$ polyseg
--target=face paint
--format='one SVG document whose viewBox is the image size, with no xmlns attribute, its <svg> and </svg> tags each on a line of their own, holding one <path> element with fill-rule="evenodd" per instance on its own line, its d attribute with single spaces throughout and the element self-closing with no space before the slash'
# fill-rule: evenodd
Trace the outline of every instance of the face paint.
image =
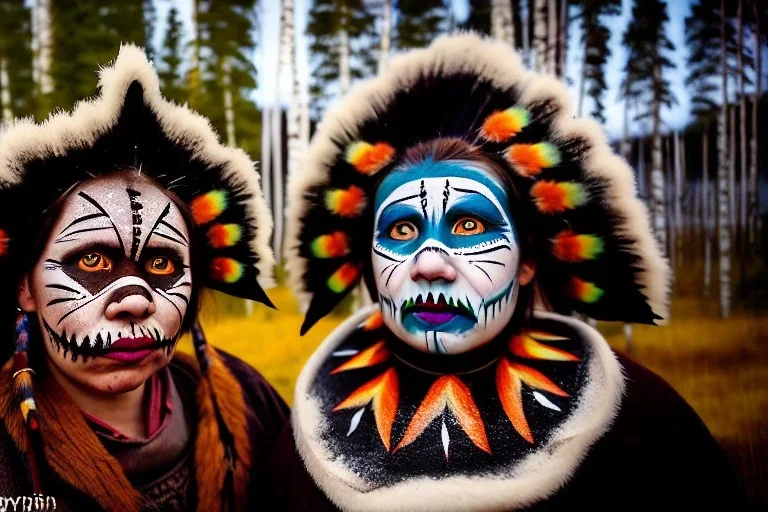
<svg viewBox="0 0 768 512">
<path fill-rule="evenodd" d="M 380 184 L 375 201 L 375 219 L 372 263 L 385 323 L 401 339 L 413 347 L 426 352 L 455 354 L 465 352 L 492 340 L 510 322 L 518 292 L 519 249 L 508 205 L 508 196 L 502 184 L 477 163 L 460 161 L 427 161 L 408 169 L 393 172 Z"/>
<path fill-rule="evenodd" d="M 147 182 L 131 180 L 129 176 L 117 175 L 84 183 L 71 193 L 65 203 L 31 279 L 31 292 L 35 300 L 42 331 L 54 350 L 48 354 L 67 363 L 85 363 L 99 356 L 121 363 L 137 363 L 160 349 L 169 358 L 176 342 L 192 291 L 188 232 L 180 211 L 158 187 Z"/>
</svg>

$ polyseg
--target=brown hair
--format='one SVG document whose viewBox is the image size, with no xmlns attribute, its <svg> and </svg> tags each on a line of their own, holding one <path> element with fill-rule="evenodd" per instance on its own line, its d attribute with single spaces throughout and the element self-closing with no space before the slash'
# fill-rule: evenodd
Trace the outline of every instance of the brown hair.
<svg viewBox="0 0 768 512">
<path fill-rule="evenodd" d="M 527 222 L 522 222 L 526 217 L 525 204 L 511 175 L 500 161 L 460 138 L 441 138 L 422 143 L 407 149 L 397 168 L 411 167 L 430 159 L 437 161 L 464 161 L 478 164 L 492 174 L 504 187 L 509 197 L 509 207 L 517 234 L 521 261 L 536 261 L 535 249 Z M 527 286 L 520 286 L 515 311 L 508 327 L 510 329 L 516 329 L 528 323 L 532 314 L 536 296 L 541 295 L 534 278 Z M 372 296 L 376 289 L 370 260 L 366 260 L 367 264 L 364 273 L 365 282 Z M 375 189 L 379 186 L 388 173 L 381 173 L 375 184 Z"/>
</svg>

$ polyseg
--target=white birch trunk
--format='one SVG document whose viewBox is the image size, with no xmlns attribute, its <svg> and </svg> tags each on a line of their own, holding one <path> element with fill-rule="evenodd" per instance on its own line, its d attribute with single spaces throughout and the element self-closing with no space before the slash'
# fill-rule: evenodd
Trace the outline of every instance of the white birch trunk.
<svg viewBox="0 0 768 512">
<path fill-rule="evenodd" d="M 381 25 L 381 35 L 379 56 L 378 63 L 378 74 L 380 75 L 386 70 L 388 65 L 391 42 L 392 18 L 392 0 L 383 0 L 383 7 Z"/>
<path fill-rule="evenodd" d="M 519 4 L 521 8 L 521 23 L 522 33 L 521 35 L 523 55 L 523 59 L 527 67 L 531 68 L 531 40 L 529 26 L 529 21 L 532 15 L 530 11 L 530 3 L 526 0 L 524 0 Z"/>
<path fill-rule="evenodd" d="M 282 109 L 279 102 L 272 111 L 271 131 L 272 153 L 273 158 L 272 167 L 273 202 L 274 206 L 273 213 L 274 222 L 273 243 L 273 248 L 277 264 L 280 264 L 282 253 L 282 242 L 284 210 L 284 202 L 283 187 L 284 179 L 282 149 Z"/>
<path fill-rule="evenodd" d="M 547 38 L 546 15 L 546 7 L 545 0 L 534 0 L 534 10 L 533 14 L 534 26 L 534 54 L 535 70 L 541 72 L 547 72 L 547 57 L 546 53 Z"/>
<path fill-rule="evenodd" d="M 722 102 L 718 127 L 718 192 L 717 196 L 718 214 L 719 281 L 720 305 L 720 313 L 723 318 L 728 317 L 730 309 L 731 281 L 730 277 L 731 269 L 731 242 L 728 187 L 727 134 L 728 101 L 727 88 L 728 77 L 725 32 L 726 19 L 725 14 L 725 0 L 721 0 L 721 62 L 722 88 Z"/>
<path fill-rule="evenodd" d="M 510 0 L 491 0 L 491 35 L 494 39 L 498 39 L 514 46 L 514 29 L 512 5 Z"/>
<path fill-rule="evenodd" d="M 236 147 L 235 126 L 235 116 L 233 102 L 233 97 L 231 79 L 231 62 L 229 58 L 225 57 L 223 65 L 223 78 L 222 82 L 223 88 L 226 131 L 227 137 L 227 144 L 231 147 Z"/>
<path fill-rule="evenodd" d="M 702 227 L 704 235 L 704 295 L 709 296 L 711 287 L 711 236 L 712 230 L 710 213 L 709 160 L 709 138 L 708 127 L 705 127 L 703 132 L 702 149 Z"/>
<path fill-rule="evenodd" d="M 1 124 L 6 124 L 10 123 L 13 117 L 11 106 L 11 101 L 10 84 L 7 66 L 7 60 L 4 55 L 0 60 L 0 112 L 2 113 Z"/>
<path fill-rule="evenodd" d="M 568 32 L 569 25 L 568 12 L 568 0 L 561 0 L 561 5 L 559 39 L 559 75 L 561 78 L 567 76 L 566 68 L 567 66 L 567 58 Z"/>
<path fill-rule="evenodd" d="M 739 156 L 740 154 L 739 177 L 739 232 L 742 233 L 742 240 L 746 242 L 745 230 L 747 225 L 747 162 L 748 155 L 747 148 L 746 111 L 747 113 L 745 89 L 743 53 L 744 53 L 743 42 L 744 35 L 743 24 L 743 0 L 739 0 L 737 12 L 738 33 L 737 40 L 737 62 L 739 86 L 739 122 L 740 130 L 739 134 L 740 142 Z"/>
<path fill-rule="evenodd" d="M 341 27 L 339 31 L 339 82 L 340 92 L 343 97 L 350 89 L 351 83 L 350 58 L 350 48 L 349 37 L 347 29 L 347 23 L 346 8 L 342 5 L 342 20 Z"/>
<path fill-rule="evenodd" d="M 579 117 L 582 116 L 583 104 L 585 93 L 585 81 L 586 77 L 585 73 L 586 63 L 586 56 L 587 54 L 586 41 L 582 49 L 583 53 L 581 67 L 581 73 L 579 85 L 578 100 L 578 105 L 577 114 Z"/>
<path fill-rule="evenodd" d="M 272 198 L 271 171 L 272 150 L 271 141 L 271 110 L 265 103 L 262 107 L 262 125 L 261 130 L 262 134 L 261 143 L 261 182 L 262 192 L 266 203 L 271 213 L 273 210 Z"/>
<path fill-rule="evenodd" d="M 33 2 L 31 6 L 31 15 L 30 19 L 31 23 L 31 43 L 30 47 L 32 51 L 33 59 L 32 64 L 33 82 L 39 91 L 40 85 L 40 57 L 39 52 L 40 47 L 39 10 L 38 2 Z"/>
<path fill-rule="evenodd" d="M 641 197 L 646 198 L 647 194 L 646 166 L 644 142 L 644 137 L 640 137 L 638 143 L 638 162 L 637 166 L 638 182 L 638 187 Z"/>
<path fill-rule="evenodd" d="M 729 210 L 731 229 L 734 234 L 738 232 L 737 188 L 736 181 L 736 163 L 735 159 L 736 143 L 736 105 L 729 106 L 728 135 L 728 148 L 727 152 L 728 158 L 728 166 Z"/>
<path fill-rule="evenodd" d="M 37 28 L 39 32 L 39 60 L 40 92 L 45 95 L 53 93 L 54 85 L 51 73 L 52 51 L 51 1 L 52 0 L 38 0 L 37 5 L 38 16 L 37 21 Z"/>
<path fill-rule="evenodd" d="M 664 173 L 662 167 L 662 140 L 660 132 L 660 105 L 659 101 L 655 99 L 652 107 L 653 111 L 652 120 L 652 141 L 651 182 L 652 192 L 650 201 L 653 218 L 653 226 L 660 247 L 663 253 L 667 253 L 666 213 L 665 208 L 665 184 Z M 660 69 L 658 64 L 654 66 L 654 80 L 660 79 Z"/>
<path fill-rule="evenodd" d="M 679 132 L 673 133 L 674 151 L 674 226 L 675 236 L 679 237 L 681 233 L 682 223 L 682 187 L 683 183 L 682 161 L 683 157 L 681 144 L 681 137 Z"/>
<path fill-rule="evenodd" d="M 283 0 L 281 36 L 280 63 L 281 71 L 289 76 L 291 87 L 291 99 L 287 117 L 287 135 L 288 139 L 287 146 L 288 151 L 287 162 L 287 168 L 289 182 L 298 170 L 299 159 L 301 154 L 300 126 L 301 120 L 301 109 L 300 104 L 301 90 L 296 63 L 296 55 L 297 47 L 295 39 L 295 16 L 293 0 Z"/>
<path fill-rule="evenodd" d="M 762 65 L 762 47 L 760 36 L 759 28 L 756 22 L 752 32 L 755 60 L 755 84 L 753 97 L 752 114 L 752 126 L 751 151 L 749 185 L 749 224 L 748 228 L 749 234 L 749 243 L 753 244 L 756 238 L 759 208 L 758 169 L 758 106 L 761 93 Z M 755 18 L 758 18 L 757 3 L 753 2 L 753 7 Z"/>
<path fill-rule="evenodd" d="M 548 31 L 547 44 L 547 71 L 552 74 L 556 74 L 557 47 L 558 43 L 557 26 L 558 13 L 557 10 L 557 0 L 548 0 L 548 10 L 547 27 Z"/>
</svg>

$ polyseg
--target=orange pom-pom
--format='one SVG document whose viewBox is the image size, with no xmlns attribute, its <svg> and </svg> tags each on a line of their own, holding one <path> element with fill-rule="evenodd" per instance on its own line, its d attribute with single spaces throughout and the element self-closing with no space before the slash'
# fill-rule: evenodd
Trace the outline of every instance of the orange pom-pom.
<svg viewBox="0 0 768 512">
<path fill-rule="evenodd" d="M 393 160 L 395 152 L 393 147 L 387 143 L 381 142 L 373 144 L 361 141 L 357 141 L 349 145 L 347 149 L 346 156 L 347 162 L 351 164 L 362 174 L 370 175 L 377 172 Z"/>
<path fill-rule="evenodd" d="M 193 219 L 196 225 L 201 225 L 212 221 L 222 213 L 227 206 L 227 193 L 223 190 L 213 190 L 193 199 L 190 204 L 190 208 Z"/>
<path fill-rule="evenodd" d="M 569 262 L 576 262 L 595 259 L 598 255 L 602 253 L 604 248 L 602 239 L 594 235 L 582 234 L 576 234 L 569 230 L 565 230 L 556 235 L 553 241 L 553 252 L 556 258 L 562 261 Z"/>
<path fill-rule="evenodd" d="M 542 169 L 553 167 L 560 162 L 560 156 L 558 150 L 554 145 L 547 143 L 538 143 L 536 144 L 515 144 L 509 147 L 506 153 L 506 158 L 512 166 L 514 170 L 523 176 L 529 177 L 539 174 Z"/>
<path fill-rule="evenodd" d="M 212 248 L 217 249 L 234 246 L 241 238 L 242 234 L 242 228 L 236 224 L 215 224 L 209 229 L 207 233 L 209 244 Z"/>
<path fill-rule="evenodd" d="M 211 260 L 210 267 L 211 277 L 215 280 L 231 284 L 237 282 L 242 276 L 244 272 L 244 268 L 243 264 L 231 258 L 223 257 L 218 257 Z"/>
<path fill-rule="evenodd" d="M 531 193 L 534 199 L 534 203 L 542 213 L 557 213 L 580 206 L 588 201 L 588 195 L 582 184 L 572 182 L 539 181 L 531 189 Z"/>
<path fill-rule="evenodd" d="M 311 244 L 311 250 L 314 256 L 318 258 L 335 258 L 343 256 L 349 253 L 348 238 L 344 232 L 337 231 L 327 235 L 322 235 L 313 240 Z"/>
<path fill-rule="evenodd" d="M 524 109 L 516 107 L 501 111 L 494 112 L 486 119 L 481 129 L 481 136 L 487 140 L 494 142 L 505 142 L 519 133 L 529 122 L 530 117 L 528 112 Z"/>
<path fill-rule="evenodd" d="M 349 263 L 344 263 L 327 281 L 328 288 L 335 293 L 341 293 L 351 287 L 358 278 L 360 274 L 360 266 Z"/>
<path fill-rule="evenodd" d="M 329 210 L 338 215 L 344 217 L 354 217 L 360 215 L 365 208 L 367 203 L 364 191 L 359 187 L 353 185 L 346 189 L 334 189 L 326 191 L 325 200 L 326 206 Z"/>
</svg>

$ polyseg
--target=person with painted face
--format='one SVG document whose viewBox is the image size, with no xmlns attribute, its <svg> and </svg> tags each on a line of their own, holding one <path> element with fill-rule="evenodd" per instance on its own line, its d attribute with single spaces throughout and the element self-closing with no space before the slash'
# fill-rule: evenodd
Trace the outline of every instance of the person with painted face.
<svg viewBox="0 0 768 512">
<path fill-rule="evenodd" d="M 139 48 L 124 45 L 113 65 L 101 70 L 99 95 L 38 125 L 29 120 L 19 120 L 0 136 L 0 326 L 8 350 L 15 335 L 15 352 L 0 371 L 0 497 L 24 497 L 60 510 L 247 510 L 272 497 L 271 461 L 289 459 L 294 454 L 285 403 L 260 375 L 243 362 L 208 345 L 196 320 L 200 295 L 204 287 L 271 305 L 261 286 L 269 284 L 273 258 L 268 247 L 272 224 L 263 200 L 253 163 L 243 151 L 223 146 L 204 117 L 162 99 L 155 70 Z M 180 335 L 191 330 L 197 358 L 175 352 Z"/>
<path fill-rule="evenodd" d="M 298 376 L 292 422 L 297 446 L 310 474 L 333 505 L 345 510 L 462 510 L 561 509 L 738 505 L 743 495 L 717 444 L 691 408 L 659 377 L 610 349 L 603 336 L 579 317 L 651 324 L 668 317 L 669 269 L 652 235 L 645 208 L 636 196 L 632 170 L 612 152 L 595 122 L 572 117 L 564 85 L 524 70 L 512 48 L 468 34 L 441 38 L 430 47 L 396 58 L 384 75 L 356 88 L 323 118 L 301 171 L 290 184 L 288 262 L 293 285 L 307 306 L 302 333 L 331 311 L 362 279 L 376 303 L 355 313 L 321 344 Z"/>
</svg>

